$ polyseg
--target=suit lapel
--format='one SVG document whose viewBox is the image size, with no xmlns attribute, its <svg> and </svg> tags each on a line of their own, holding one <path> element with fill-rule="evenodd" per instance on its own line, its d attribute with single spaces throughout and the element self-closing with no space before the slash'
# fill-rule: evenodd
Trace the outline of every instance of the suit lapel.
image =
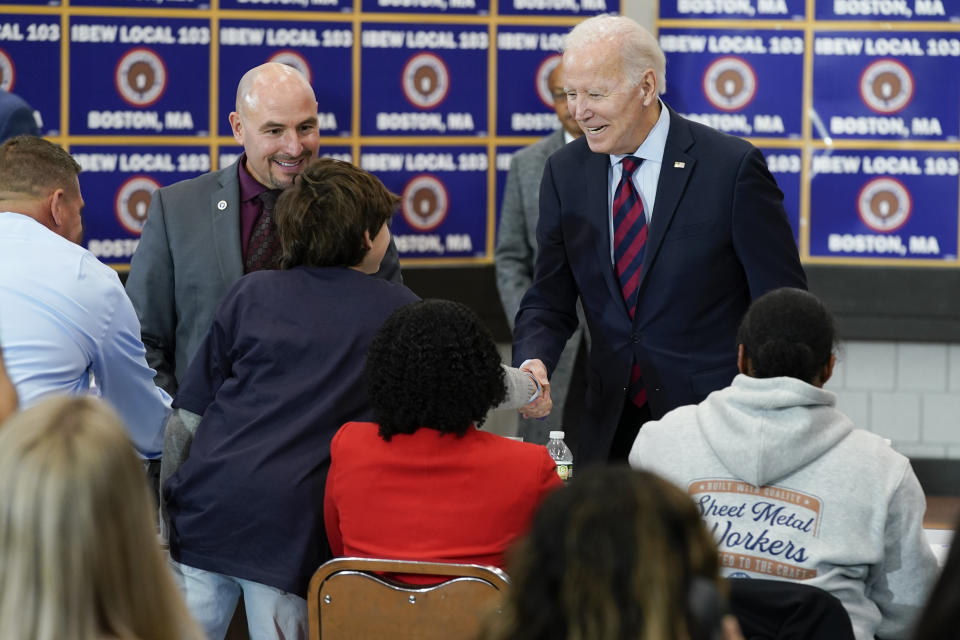
<svg viewBox="0 0 960 640">
<path fill-rule="evenodd" d="M 585 166 L 588 210 L 591 217 L 590 224 L 598 231 L 594 234 L 597 264 L 612 296 L 622 301 L 622 295 L 611 261 L 611 241 L 609 229 L 609 206 L 608 183 L 609 155 L 590 152 L 588 147 L 584 145 L 587 150 Z M 624 314 L 627 314 L 626 304 L 622 304 Z"/>
<path fill-rule="evenodd" d="M 666 233 L 675 214 L 697 159 L 685 153 L 692 147 L 694 141 L 687 121 L 670 109 L 670 127 L 666 141 L 655 201 L 639 284 L 640 292 L 637 300 L 642 300 L 644 284 L 655 262 Z"/>
<path fill-rule="evenodd" d="M 211 194 L 208 206 L 212 221 L 214 242 L 222 277 L 227 287 L 243 275 L 243 264 L 240 231 L 240 212 L 238 167 L 235 163 L 220 172 L 218 181 L 219 187 Z"/>
</svg>

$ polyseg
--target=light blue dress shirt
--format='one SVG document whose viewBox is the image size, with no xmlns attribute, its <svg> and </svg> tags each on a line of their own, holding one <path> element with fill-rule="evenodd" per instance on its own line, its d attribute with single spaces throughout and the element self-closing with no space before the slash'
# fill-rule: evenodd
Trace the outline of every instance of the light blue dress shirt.
<svg viewBox="0 0 960 640">
<path fill-rule="evenodd" d="M 643 204 L 645 216 L 648 226 L 652 218 L 656 194 L 670 122 L 669 109 L 660 101 L 661 112 L 659 118 L 638 149 L 631 154 L 609 155 L 610 165 L 608 172 L 608 219 L 611 263 L 614 263 L 614 237 L 612 209 L 616 190 L 622 175 L 622 166 L 619 162 L 627 155 L 643 158 L 643 162 L 633 175 L 633 181 L 638 191 Z"/>
<path fill-rule="evenodd" d="M 63 238 L 30 217 L 18 213 L 0 212 L 0 342 L 7 371 L 17 390 L 22 407 L 29 407 L 48 394 L 88 394 L 92 374 L 102 397 L 119 413 L 139 454 L 146 459 L 159 457 L 162 450 L 164 425 L 172 399 L 153 383 L 154 372 L 146 363 L 138 319 L 116 273 L 83 248 Z"/>
</svg>

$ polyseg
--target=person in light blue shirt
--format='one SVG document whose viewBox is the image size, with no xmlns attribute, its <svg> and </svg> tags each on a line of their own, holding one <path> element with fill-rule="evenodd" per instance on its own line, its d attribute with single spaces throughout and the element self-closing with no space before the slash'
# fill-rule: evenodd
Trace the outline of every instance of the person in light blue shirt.
<svg viewBox="0 0 960 640">
<path fill-rule="evenodd" d="M 2 350 L 0 350 L 0 424 L 16 411 L 19 403 L 16 391 L 6 372 L 2 354 Z"/>
<path fill-rule="evenodd" d="M 153 384 L 154 371 L 147 366 L 137 317 L 116 273 L 81 246 L 83 200 L 78 182 L 79 165 L 59 146 L 33 136 L 17 136 L 0 145 L 0 340 L 7 371 L 25 409 L 49 394 L 88 394 L 92 377 L 103 398 L 115 407 L 127 426 L 132 443 L 144 459 L 158 458 L 162 450 L 163 429 L 172 399 Z"/>
</svg>

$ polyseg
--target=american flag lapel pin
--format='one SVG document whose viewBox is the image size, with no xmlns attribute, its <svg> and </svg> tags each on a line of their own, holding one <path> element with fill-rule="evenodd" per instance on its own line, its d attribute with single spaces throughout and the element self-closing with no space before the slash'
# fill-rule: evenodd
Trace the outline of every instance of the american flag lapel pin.
<svg viewBox="0 0 960 640">
<path fill-rule="evenodd" d="M 685 168 L 685 162 L 679 161 L 675 161 L 673 167 L 676 168 Z"/>
</svg>

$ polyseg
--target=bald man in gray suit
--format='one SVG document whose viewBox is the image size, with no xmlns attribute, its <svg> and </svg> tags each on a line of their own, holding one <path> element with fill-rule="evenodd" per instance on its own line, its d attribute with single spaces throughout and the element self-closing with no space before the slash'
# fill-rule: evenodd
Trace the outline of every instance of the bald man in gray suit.
<svg viewBox="0 0 960 640">
<path fill-rule="evenodd" d="M 547 157 L 583 133 L 569 112 L 563 86 L 562 69 L 559 62 L 548 76 L 548 87 L 553 97 L 555 111 L 561 126 L 558 130 L 533 144 L 518 151 L 512 158 L 505 189 L 495 252 L 495 267 L 498 291 L 512 332 L 521 298 L 531 284 L 537 250 L 536 229 L 539 213 L 539 188 Z M 547 418 L 540 420 L 521 418 L 520 433 L 527 442 L 546 443 L 549 430 L 563 430 L 563 415 L 567 398 L 575 393 L 583 394 L 583 388 L 570 388 L 577 354 L 584 337 L 585 322 L 581 316 L 581 326 L 569 339 L 550 381 L 553 410 Z"/>
<path fill-rule="evenodd" d="M 223 169 L 158 189 L 153 195 L 141 239 L 132 261 L 126 289 L 138 314 L 148 364 L 157 371 L 155 383 L 173 395 L 208 328 L 223 296 L 244 273 L 267 266 L 250 259 L 257 224 L 264 218 L 264 204 L 257 202 L 264 191 L 282 191 L 319 152 L 319 135 L 317 127 L 317 104 L 313 88 L 300 72 L 282 63 L 266 63 L 246 72 L 238 87 L 236 109 L 229 117 L 234 139 L 244 147 L 244 153 L 235 163 Z M 392 238 L 378 276 L 394 281 L 401 281 L 397 250 Z M 272 240 L 276 230 L 267 220 L 265 235 Z"/>
</svg>

